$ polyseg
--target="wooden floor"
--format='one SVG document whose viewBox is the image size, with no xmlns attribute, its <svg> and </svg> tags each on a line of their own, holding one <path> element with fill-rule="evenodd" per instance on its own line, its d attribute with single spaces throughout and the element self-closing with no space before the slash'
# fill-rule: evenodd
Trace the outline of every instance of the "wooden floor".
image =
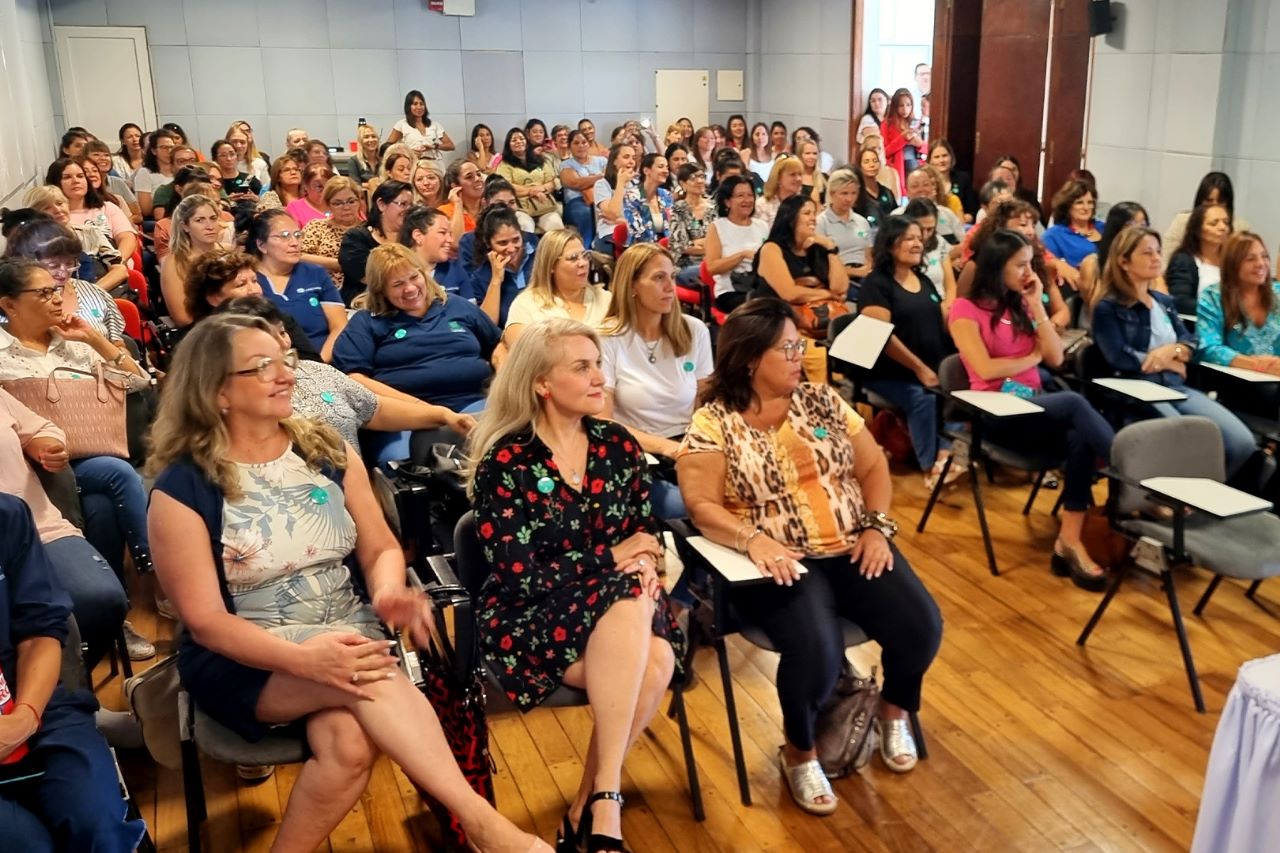
<svg viewBox="0 0 1280 853">
<path fill-rule="evenodd" d="M 1187 850 L 1192 837 L 1207 756 L 1218 717 L 1241 662 L 1280 650 L 1280 584 L 1263 586 L 1254 605 L 1236 582 L 1223 583 L 1203 618 L 1188 616 L 1208 577 L 1198 570 L 1180 575 L 1180 596 L 1210 713 L 1195 714 L 1164 600 L 1154 579 L 1142 576 L 1124 588 L 1084 651 L 1073 643 L 1098 598 L 1050 575 L 1046 558 L 1057 525 L 1047 514 L 1058 493 L 1044 492 L 1029 518 L 1019 514 L 1028 487 L 1012 476 L 985 491 L 1003 575 L 993 578 L 987 571 L 969 489 L 956 488 L 935 513 L 926 535 L 913 532 L 925 498 L 919 474 L 898 476 L 894 515 L 903 521 L 902 548 L 939 603 L 946 621 L 941 651 L 926 679 L 921 717 L 931 756 L 908 775 L 893 775 L 876 759 L 864 773 L 835 783 L 841 806 L 831 818 L 808 817 L 790 802 L 774 762 L 782 726 L 773 683 L 776 657 L 734 639 L 730 653 L 754 802 L 749 808 L 739 802 L 715 652 L 703 649 L 696 661 L 698 683 L 686 695 L 707 812 L 704 824 L 692 821 L 677 726 L 660 716 L 628 758 L 624 773 L 624 835 L 637 853 L 656 851 L 1030 850 Z M 578 779 L 591 723 L 588 710 L 570 709 L 491 717 L 498 807 L 516 822 L 549 840 Z M 267 850 L 298 767 L 283 767 L 258 787 L 239 783 L 232 768 L 205 761 L 208 850 Z M 330 836 L 331 851 L 433 850 L 434 825 L 404 777 L 383 758 L 361 803 Z M 153 768 L 145 756 L 125 753 L 123 767 L 160 851 L 185 850 L 186 831 L 180 774 Z M 150 611 L 148 596 L 134 625 L 151 635 L 168 632 Z M 104 705 L 120 707 L 118 679 L 99 688 Z M 860 667 L 875 663 L 876 649 L 870 644 L 850 653 Z"/>
</svg>

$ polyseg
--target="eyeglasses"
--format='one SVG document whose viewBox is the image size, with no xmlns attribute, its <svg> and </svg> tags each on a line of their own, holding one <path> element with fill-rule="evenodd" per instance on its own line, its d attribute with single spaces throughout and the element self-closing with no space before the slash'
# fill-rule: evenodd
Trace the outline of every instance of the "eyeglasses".
<svg viewBox="0 0 1280 853">
<path fill-rule="evenodd" d="M 56 277 L 63 277 L 68 276 L 79 270 L 79 262 L 56 262 L 49 260 L 39 260 L 40 265 L 52 275 Z"/>
<path fill-rule="evenodd" d="M 359 205 L 359 199 L 355 198 L 344 200 L 333 199 L 330 203 L 330 207 L 347 207 Z"/>
<path fill-rule="evenodd" d="M 575 264 L 582 260 L 587 254 L 583 251 L 561 255 L 561 260 L 571 264 Z"/>
<path fill-rule="evenodd" d="M 395 206 L 400 208 L 405 209 L 411 206 L 413 200 L 395 200 L 388 203 L 388 206 Z"/>
<path fill-rule="evenodd" d="M 36 288 L 27 288 L 17 291 L 20 293 L 32 293 L 36 294 L 40 302 L 49 302 L 55 295 L 61 297 L 65 289 L 65 285 L 56 285 L 52 287 Z"/>
<path fill-rule="evenodd" d="M 279 366 L 291 373 L 296 370 L 299 363 L 299 355 L 296 349 L 291 348 L 282 352 L 279 357 L 263 357 L 254 367 L 229 372 L 227 376 L 247 376 L 256 375 L 259 381 L 265 383 L 273 381 L 280 373 L 272 368 Z"/>
<path fill-rule="evenodd" d="M 269 234 L 268 236 L 277 238 L 283 241 L 296 240 L 301 240 L 303 233 L 300 229 L 296 231 L 282 231 Z"/>
<path fill-rule="evenodd" d="M 775 348 L 783 353 L 786 360 L 790 362 L 794 361 L 800 358 L 806 350 L 808 342 L 804 339 L 787 342 Z"/>
</svg>

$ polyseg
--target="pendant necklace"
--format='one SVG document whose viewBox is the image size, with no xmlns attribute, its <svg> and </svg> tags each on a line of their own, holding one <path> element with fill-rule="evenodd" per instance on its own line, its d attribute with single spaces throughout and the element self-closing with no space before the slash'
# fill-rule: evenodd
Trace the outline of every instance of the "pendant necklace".
<svg viewBox="0 0 1280 853">
<path fill-rule="evenodd" d="M 645 346 L 647 350 L 647 359 L 650 364 L 656 364 L 657 359 L 656 354 L 657 349 L 661 346 L 662 340 L 661 336 L 651 345 L 645 342 Z"/>
</svg>

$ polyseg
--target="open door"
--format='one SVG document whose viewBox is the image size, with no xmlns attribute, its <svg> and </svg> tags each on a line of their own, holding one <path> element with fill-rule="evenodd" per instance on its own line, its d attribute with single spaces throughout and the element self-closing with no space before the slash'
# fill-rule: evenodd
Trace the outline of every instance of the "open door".
<svg viewBox="0 0 1280 853">
<path fill-rule="evenodd" d="M 119 126 L 126 122 L 140 123 L 143 127 L 152 128 L 158 125 L 145 27 L 94 27 L 54 26 L 55 50 L 65 118 L 68 126 L 83 126 L 102 139 L 115 139 Z"/>
</svg>

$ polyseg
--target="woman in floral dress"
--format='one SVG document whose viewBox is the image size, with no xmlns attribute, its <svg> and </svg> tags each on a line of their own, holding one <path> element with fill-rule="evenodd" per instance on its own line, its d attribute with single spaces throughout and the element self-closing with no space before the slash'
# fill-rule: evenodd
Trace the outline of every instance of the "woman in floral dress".
<svg viewBox="0 0 1280 853">
<path fill-rule="evenodd" d="M 604 406 L 604 384 L 597 333 L 577 320 L 551 319 L 527 326 L 492 385 L 486 410 L 471 438 L 471 458 L 477 460 L 469 487 L 475 508 L 478 538 L 492 570 L 480 594 L 482 642 L 498 679 L 512 701 L 525 710 L 538 704 L 562 684 L 585 689 L 594 714 L 595 726 L 580 788 L 564 819 L 558 844 L 574 849 L 574 838 L 588 838 L 589 850 L 620 850 L 621 768 L 627 749 L 652 718 L 673 674 L 676 647 L 684 644 L 661 585 L 662 553 L 649 500 L 649 476 L 639 445 L 622 426 L 596 418 Z"/>
</svg>

